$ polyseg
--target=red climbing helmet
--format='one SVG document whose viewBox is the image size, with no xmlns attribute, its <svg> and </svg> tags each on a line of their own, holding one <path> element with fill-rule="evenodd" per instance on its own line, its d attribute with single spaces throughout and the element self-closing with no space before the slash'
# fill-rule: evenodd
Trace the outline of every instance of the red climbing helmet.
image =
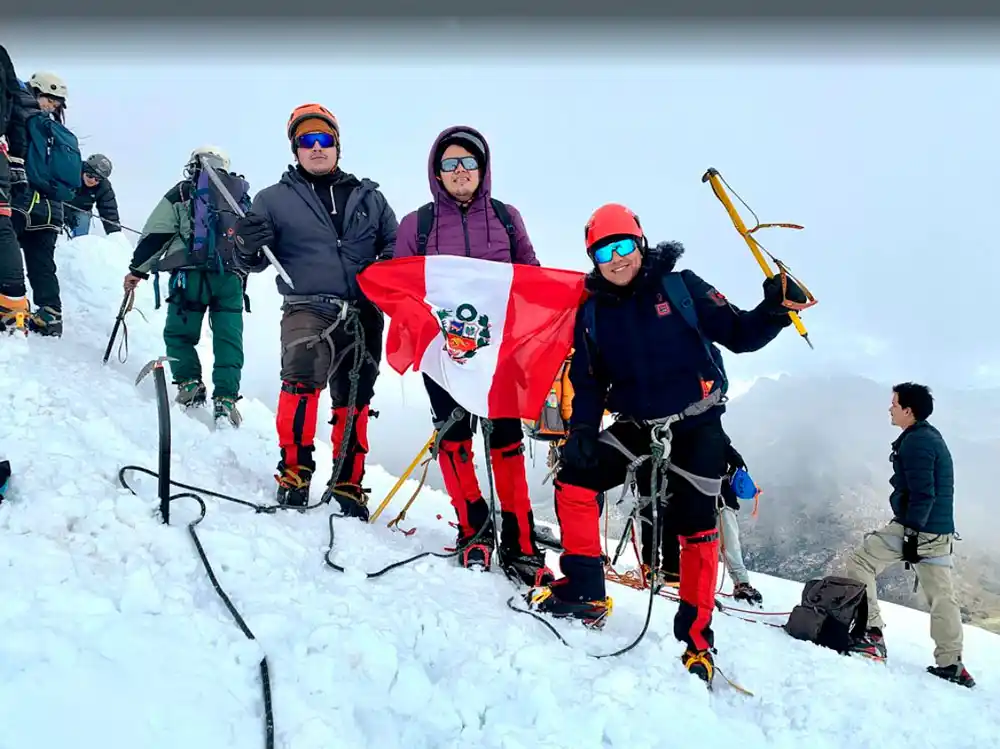
<svg viewBox="0 0 1000 749">
<path fill-rule="evenodd" d="M 630 236 L 641 242 L 644 236 L 638 218 L 630 209 L 623 205 L 615 203 L 608 203 L 595 210 L 587 222 L 585 228 L 585 242 L 588 252 L 598 243 L 610 237 L 617 236 Z"/>
</svg>

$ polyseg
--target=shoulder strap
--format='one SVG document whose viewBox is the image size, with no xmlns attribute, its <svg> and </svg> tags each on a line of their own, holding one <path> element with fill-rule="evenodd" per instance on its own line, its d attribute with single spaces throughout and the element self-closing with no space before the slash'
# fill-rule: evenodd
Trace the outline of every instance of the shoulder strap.
<svg viewBox="0 0 1000 749">
<path fill-rule="evenodd" d="M 678 311 L 688 325 L 702 335 L 695 306 L 688 288 L 679 272 L 670 272 L 663 276 L 662 281 L 667 298 Z"/>
<path fill-rule="evenodd" d="M 597 354 L 596 347 L 596 304 L 593 297 L 588 297 L 582 304 L 581 311 L 583 316 L 584 334 L 584 344 L 587 350 L 589 360 L 593 363 Z"/>
<path fill-rule="evenodd" d="M 515 263 L 516 239 L 516 232 L 510 217 L 509 211 L 504 203 L 497 199 L 491 197 L 490 201 L 496 215 L 503 225 L 508 235 L 509 239 L 511 262 Z"/>
<path fill-rule="evenodd" d="M 422 256 L 426 255 L 429 235 L 434 223 L 434 203 L 430 202 L 420 207 L 417 212 L 417 255 Z"/>
<path fill-rule="evenodd" d="M 698 333 L 709 361 L 718 369 L 722 379 L 723 388 L 726 388 L 726 375 L 717 358 L 717 354 L 710 339 L 705 335 L 700 327 L 696 308 L 687 286 L 680 272 L 673 271 L 664 275 L 662 281 L 667 298 L 682 316 L 686 323 Z"/>
</svg>

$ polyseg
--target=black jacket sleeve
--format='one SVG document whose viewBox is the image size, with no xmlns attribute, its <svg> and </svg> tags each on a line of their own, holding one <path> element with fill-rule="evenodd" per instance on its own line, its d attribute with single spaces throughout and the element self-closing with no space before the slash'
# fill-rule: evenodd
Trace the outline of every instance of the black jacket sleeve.
<svg viewBox="0 0 1000 749">
<path fill-rule="evenodd" d="M 398 221 L 394 212 L 386 199 L 382 195 L 382 209 L 378 224 L 376 240 L 376 248 L 377 258 L 381 260 L 393 258 L 398 226 Z"/>
<path fill-rule="evenodd" d="M 7 136 L 10 156 L 24 160 L 27 149 L 27 141 L 26 122 L 29 117 L 40 112 L 41 110 L 35 98 L 30 91 L 18 87 L 13 94 L 10 120 L 7 129 Z"/>
<path fill-rule="evenodd" d="M 899 456 L 901 460 L 907 488 L 907 502 L 903 524 L 909 528 L 918 529 L 925 527 L 936 500 L 935 475 L 936 450 L 930 439 L 924 435 L 917 433 L 909 436 L 903 440 L 899 448 Z"/>
<path fill-rule="evenodd" d="M 569 428 L 574 429 L 582 427 L 599 431 L 605 408 L 607 394 L 609 387 L 608 377 L 601 364 L 595 341 L 589 340 L 585 327 L 584 304 L 577 311 L 574 333 L 574 351 L 570 365 L 569 378 L 573 390 L 572 411 Z"/>
<path fill-rule="evenodd" d="M 763 301 L 752 310 L 746 311 L 740 309 L 727 300 L 725 296 L 694 273 L 685 269 L 682 274 L 692 297 L 703 332 L 714 342 L 722 345 L 734 353 L 745 353 L 759 350 L 772 341 L 782 329 L 791 325 L 791 317 L 775 309 L 768 301 Z"/>
<path fill-rule="evenodd" d="M 112 186 L 109 180 L 105 179 L 99 183 L 96 195 L 96 206 L 99 215 L 102 220 L 105 233 L 109 235 L 115 232 L 120 232 L 121 228 L 119 224 L 120 220 L 116 197 Z"/>
</svg>

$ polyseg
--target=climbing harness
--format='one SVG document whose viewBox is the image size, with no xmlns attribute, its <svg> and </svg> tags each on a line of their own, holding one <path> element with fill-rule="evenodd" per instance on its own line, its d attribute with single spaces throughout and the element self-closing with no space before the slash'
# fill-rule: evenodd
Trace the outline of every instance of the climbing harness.
<svg viewBox="0 0 1000 749">
<path fill-rule="evenodd" d="M 774 274 L 762 254 L 767 254 L 777 267 L 780 274 L 784 306 L 790 309 L 788 313 L 797 331 L 810 348 L 814 348 L 798 313 L 816 304 L 817 301 L 805 285 L 791 273 L 787 265 L 774 256 L 752 235 L 761 228 L 785 228 L 803 230 L 804 226 L 788 223 L 771 223 L 761 224 L 756 214 L 749 206 L 724 180 L 718 170 L 710 167 L 702 177 L 702 183 L 708 182 L 715 195 L 725 208 L 738 233 L 742 236 L 766 277 L 771 278 Z M 748 230 L 723 187 L 724 184 L 731 191 L 755 218 L 755 226 Z M 787 281 L 789 277 L 795 281 L 806 296 L 807 301 L 803 303 L 791 302 L 787 297 Z"/>
</svg>

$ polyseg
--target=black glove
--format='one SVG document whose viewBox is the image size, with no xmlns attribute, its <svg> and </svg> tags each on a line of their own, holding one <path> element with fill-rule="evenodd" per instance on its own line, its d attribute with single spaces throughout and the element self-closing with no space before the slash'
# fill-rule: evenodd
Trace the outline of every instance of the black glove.
<svg viewBox="0 0 1000 749">
<path fill-rule="evenodd" d="M 786 314 L 790 309 L 783 304 L 786 297 L 790 302 L 798 304 L 806 304 L 809 300 L 802 288 L 791 277 L 786 275 L 786 290 L 783 295 L 782 284 L 782 275 L 778 273 L 764 280 L 763 285 L 764 299 L 773 314 L 779 315 Z"/>
<path fill-rule="evenodd" d="M 741 468 L 746 469 L 746 464 L 743 458 L 730 443 L 727 448 L 727 461 L 728 469 L 727 473 L 731 475 L 737 470 Z"/>
<path fill-rule="evenodd" d="M 358 274 L 360 273 L 373 264 L 387 260 L 392 259 L 392 255 L 387 253 L 382 253 L 375 257 L 363 260 L 359 264 Z"/>
<path fill-rule="evenodd" d="M 567 441 L 561 451 L 561 458 L 564 465 L 579 470 L 585 470 L 596 468 L 598 464 L 598 454 L 599 446 L 597 430 L 589 427 L 575 427 L 571 431 Z"/>
<path fill-rule="evenodd" d="M 260 252 L 261 247 L 272 244 L 275 238 L 274 231 L 267 217 L 252 213 L 248 213 L 236 221 L 235 232 L 235 243 L 237 251 L 242 255 L 252 257 Z"/>
<path fill-rule="evenodd" d="M 904 531 L 902 555 L 903 561 L 912 564 L 916 564 L 920 562 L 921 558 L 918 553 L 918 532 L 906 527 Z"/>
</svg>

